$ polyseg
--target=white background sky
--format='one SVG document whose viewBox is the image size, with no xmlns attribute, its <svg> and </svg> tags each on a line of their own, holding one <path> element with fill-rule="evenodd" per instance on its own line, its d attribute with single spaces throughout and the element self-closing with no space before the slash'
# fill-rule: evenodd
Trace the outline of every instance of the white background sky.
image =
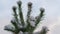
<svg viewBox="0 0 60 34">
<path fill-rule="evenodd" d="M 32 9 L 34 17 L 35 16 L 39 13 L 39 9 L 40 7 L 44 7 L 45 9 L 45 15 L 44 19 L 41 24 L 42 25 L 49 27 L 50 30 L 48 34 L 60 34 L 60 26 L 59 28 L 60 24 L 59 21 L 60 23 L 60 0 L 21 0 L 23 4 L 22 6 L 23 8 L 24 18 L 27 11 L 27 4 L 28 2 L 32 2 L 33 4 L 33 8 Z M 15 3 L 19 0 L 0 0 L 0 34 L 7 34 L 11 33 L 3 30 L 4 28 L 4 26 L 9 24 L 12 17 L 11 18 L 12 14 L 12 6 L 16 5 L 17 7 L 17 3 Z M 39 26 L 39 28 L 37 30 L 41 28 Z"/>
</svg>

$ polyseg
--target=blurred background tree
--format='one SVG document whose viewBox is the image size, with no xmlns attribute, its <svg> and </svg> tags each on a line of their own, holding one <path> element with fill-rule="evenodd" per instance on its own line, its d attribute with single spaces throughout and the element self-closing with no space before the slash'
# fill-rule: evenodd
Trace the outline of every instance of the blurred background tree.
<svg viewBox="0 0 60 34">
<path fill-rule="evenodd" d="M 35 17 L 31 16 L 31 13 L 32 9 L 31 11 L 32 7 L 32 3 L 30 1 L 28 4 L 28 9 L 27 16 L 25 17 L 27 17 L 26 21 L 24 20 L 22 10 L 21 5 L 22 7 L 22 2 L 20 1 L 17 2 L 18 6 L 18 11 L 16 11 L 17 9 L 17 7 L 15 6 L 13 6 L 12 10 L 13 8 L 13 12 L 14 16 L 13 14 L 14 18 L 11 20 L 11 24 L 14 26 L 9 25 L 5 26 L 4 30 L 10 31 L 14 33 L 12 34 L 19 34 L 21 30 L 23 33 L 23 34 L 27 34 L 25 33 L 29 34 L 33 34 L 33 32 L 37 26 L 40 22 L 42 18 L 44 15 L 45 9 L 44 8 L 40 8 L 40 14 L 39 15 Z M 43 28 L 39 34 L 46 34 L 47 30 L 46 32 L 46 28 Z M 33 25 L 32 26 L 32 24 L 33 24 Z"/>
</svg>

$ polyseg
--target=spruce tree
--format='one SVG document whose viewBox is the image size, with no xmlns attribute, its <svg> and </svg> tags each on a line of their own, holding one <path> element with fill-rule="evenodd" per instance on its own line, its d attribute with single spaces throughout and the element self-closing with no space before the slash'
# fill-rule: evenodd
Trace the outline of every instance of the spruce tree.
<svg viewBox="0 0 60 34">
<path fill-rule="evenodd" d="M 12 9 L 13 11 L 14 16 L 13 14 L 14 17 L 12 21 L 11 19 L 11 24 L 14 26 L 7 26 L 9 25 L 5 26 L 4 30 L 10 31 L 14 33 L 12 34 L 19 34 L 20 31 L 24 32 L 22 33 L 25 34 L 25 32 L 28 32 L 28 34 L 33 34 L 33 32 L 37 26 L 40 22 L 44 14 L 45 10 L 44 8 L 40 8 L 40 12 L 38 16 L 36 17 L 31 18 L 32 5 L 32 3 L 30 1 L 28 4 L 28 9 L 27 16 L 25 17 L 27 17 L 26 21 L 24 20 L 22 11 L 22 7 L 20 6 L 22 6 L 22 2 L 20 1 L 17 2 L 18 7 L 15 6 L 14 5 Z M 31 22 L 36 24 L 33 24 L 36 26 L 32 26 L 31 23 Z M 17 9 L 18 8 L 18 11 L 16 11 Z M 34 19 L 33 20 L 33 18 L 34 18 Z M 26 23 L 26 24 L 25 25 L 25 23 Z M 43 32 L 43 34 L 44 34 L 44 33 Z"/>
</svg>

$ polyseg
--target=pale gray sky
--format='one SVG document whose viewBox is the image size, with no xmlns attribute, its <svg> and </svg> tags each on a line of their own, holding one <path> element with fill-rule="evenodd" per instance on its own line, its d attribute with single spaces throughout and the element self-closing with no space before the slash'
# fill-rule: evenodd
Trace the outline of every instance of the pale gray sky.
<svg viewBox="0 0 60 34">
<path fill-rule="evenodd" d="M 60 23 L 60 3 L 59 5 L 60 1 L 60 0 L 21 0 L 23 4 L 22 5 L 24 16 L 24 18 L 27 11 L 27 4 L 28 2 L 32 2 L 33 4 L 33 9 L 32 7 L 33 14 L 32 15 L 36 16 L 39 12 L 39 8 L 41 7 L 45 8 L 45 15 L 44 19 L 41 24 L 42 27 L 43 25 L 49 27 L 50 30 L 48 34 L 60 34 L 60 26 L 59 28 L 60 24 L 59 21 Z M 12 8 L 11 10 L 12 6 L 16 6 L 15 5 L 17 6 L 17 3 L 15 3 L 19 0 L 0 0 L 0 34 L 7 34 L 11 33 L 3 30 L 5 25 L 8 25 L 9 24 L 12 17 Z M 40 27 L 37 29 L 38 30 Z"/>
</svg>

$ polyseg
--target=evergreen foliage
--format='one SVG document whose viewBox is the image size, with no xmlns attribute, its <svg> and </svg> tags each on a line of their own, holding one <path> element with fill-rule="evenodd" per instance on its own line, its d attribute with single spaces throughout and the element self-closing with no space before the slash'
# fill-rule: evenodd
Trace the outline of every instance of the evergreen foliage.
<svg viewBox="0 0 60 34">
<path fill-rule="evenodd" d="M 22 9 L 21 6 L 22 6 L 22 2 L 21 1 L 19 1 L 17 3 L 18 4 L 18 11 L 16 11 L 17 10 L 17 7 L 16 6 L 13 6 L 12 10 L 13 9 L 13 13 L 14 15 L 13 16 L 14 16 L 14 19 L 13 20 L 11 20 L 11 23 L 14 27 L 11 26 L 9 27 L 9 26 L 5 26 L 5 29 L 3 29 L 9 31 L 13 32 L 13 34 L 19 34 L 20 31 L 22 31 L 23 32 L 23 34 L 25 34 L 25 32 L 28 32 L 28 34 L 33 34 L 33 32 L 37 26 L 39 24 L 44 14 L 45 9 L 44 8 L 40 8 L 40 14 L 37 17 L 35 17 L 35 19 L 32 18 L 32 19 L 30 17 L 32 17 L 30 16 L 31 15 L 31 12 L 32 10 L 31 9 L 32 9 L 32 3 L 30 2 L 28 3 L 28 12 L 27 12 L 27 16 L 26 16 L 27 18 L 26 22 L 23 17 Z M 35 23 L 35 26 L 33 26 L 30 24 L 31 23 L 31 21 Z M 45 29 L 43 29 L 44 30 L 43 34 L 47 32 L 45 32 Z M 17 14 L 17 12 L 19 13 Z M 42 33 L 39 33 L 42 34 Z M 27 23 L 25 24 L 25 23 Z M 26 24 L 28 24 L 26 25 Z M 19 18 L 18 18 L 19 17 Z"/>
</svg>

